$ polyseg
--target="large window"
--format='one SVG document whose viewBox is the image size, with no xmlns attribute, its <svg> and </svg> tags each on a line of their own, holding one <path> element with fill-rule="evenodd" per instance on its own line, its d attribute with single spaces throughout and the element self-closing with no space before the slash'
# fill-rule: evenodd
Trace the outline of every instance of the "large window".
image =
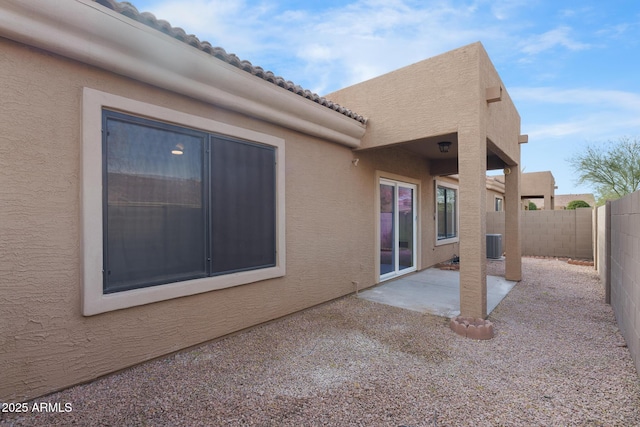
<svg viewBox="0 0 640 427">
<path fill-rule="evenodd" d="M 275 148 L 106 110 L 103 114 L 103 142 L 104 270 L 104 289 L 107 293 L 191 279 L 274 266 L 276 261 L 275 224 Z"/>
<path fill-rule="evenodd" d="M 457 187 L 444 183 L 436 182 L 436 216 L 437 244 L 442 244 L 456 242 L 458 241 L 458 192 Z"/>
<path fill-rule="evenodd" d="M 285 223 L 285 143 L 281 138 L 174 110 L 86 88 L 83 92 L 82 163 L 83 315 L 91 315 L 285 276 L 286 270 Z"/>
</svg>

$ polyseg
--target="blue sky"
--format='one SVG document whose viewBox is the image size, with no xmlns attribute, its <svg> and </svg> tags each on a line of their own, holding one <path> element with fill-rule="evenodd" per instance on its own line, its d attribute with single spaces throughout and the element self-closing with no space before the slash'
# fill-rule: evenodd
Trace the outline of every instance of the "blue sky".
<svg viewBox="0 0 640 427">
<path fill-rule="evenodd" d="M 522 133 L 529 134 L 529 143 L 522 146 L 522 165 L 525 172 L 550 170 L 556 178 L 557 194 L 593 192 L 589 185 L 578 185 L 567 160 L 588 145 L 604 145 L 623 136 L 640 137 L 640 3 L 636 0 L 580 1 L 564 0 L 285 0 L 130 0 L 141 11 L 148 11 L 225 50 L 322 95 L 470 43 L 481 41 L 495 65 L 522 118 Z"/>
</svg>

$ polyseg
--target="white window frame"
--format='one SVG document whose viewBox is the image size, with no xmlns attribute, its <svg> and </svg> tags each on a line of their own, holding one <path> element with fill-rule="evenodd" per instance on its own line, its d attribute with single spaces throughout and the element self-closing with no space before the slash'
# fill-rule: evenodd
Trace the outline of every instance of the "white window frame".
<svg viewBox="0 0 640 427">
<path fill-rule="evenodd" d="M 83 92 L 82 121 L 82 230 L 83 255 L 82 314 L 87 316 L 220 289 L 231 287 L 284 276 L 286 272 L 285 219 L 285 142 L 282 138 L 237 127 L 205 118 L 84 87 Z M 108 294 L 103 294 L 103 243 L 102 170 L 102 108 L 110 109 L 138 116 L 273 146 L 276 150 L 276 266 L 218 276 L 202 278 Z"/>
<path fill-rule="evenodd" d="M 393 261 L 395 270 L 380 276 L 380 282 L 391 278 L 400 276 L 417 270 L 417 249 L 416 251 L 418 221 L 417 204 L 417 194 L 418 188 L 416 184 L 385 178 L 379 179 L 379 185 L 383 184 L 393 186 L 394 190 L 394 199 L 396 206 L 394 206 L 393 229 L 395 230 L 393 243 L 395 248 L 394 253 L 395 255 Z M 399 236 L 398 232 L 399 228 L 398 196 L 400 187 L 413 190 L 413 216 L 412 220 L 413 224 L 412 237 L 413 244 L 412 259 L 413 266 L 401 270 L 397 269 L 400 260 L 399 247 Z"/>
<path fill-rule="evenodd" d="M 374 247 L 376 263 L 375 264 L 375 273 L 379 283 L 392 278 L 401 276 L 421 269 L 421 243 L 419 240 L 421 223 L 420 208 L 420 193 L 421 181 L 417 179 L 391 173 L 380 171 L 375 171 L 375 201 L 374 205 L 375 215 L 375 243 Z M 388 273 L 384 275 L 380 275 L 380 184 L 385 182 L 399 184 L 414 189 L 414 228 L 413 232 L 414 246 L 414 267 L 403 269 L 397 274 Z M 397 224 L 395 226 L 397 230 Z"/>
<path fill-rule="evenodd" d="M 494 210 L 500 212 L 504 210 L 504 198 L 499 196 L 495 196 L 494 200 Z M 501 209 L 499 210 L 495 209 L 496 208 L 496 204 L 499 199 L 501 202 L 501 206 L 500 204 Z"/>
<path fill-rule="evenodd" d="M 434 191 L 434 202 L 435 246 L 438 246 L 455 243 L 459 242 L 460 231 L 459 214 L 459 186 L 445 181 L 435 180 Z M 456 232 L 456 236 L 452 238 L 442 239 L 438 239 L 438 206 L 437 193 L 438 187 L 442 187 L 457 191 L 456 192 L 455 209 Z"/>
</svg>

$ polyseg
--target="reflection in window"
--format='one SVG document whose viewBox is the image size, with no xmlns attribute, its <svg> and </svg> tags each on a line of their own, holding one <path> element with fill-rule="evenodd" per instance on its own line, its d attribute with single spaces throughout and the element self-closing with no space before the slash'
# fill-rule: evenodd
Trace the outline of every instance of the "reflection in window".
<svg viewBox="0 0 640 427">
<path fill-rule="evenodd" d="M 203 151 L 207 134 L 161 125 L 154 126 L 111 114 L 106 117 L 105 156 L 106 181 L 104 185 L 106 194 L 105 231 L 105 291 L 110 292 L 144 286 L 157 283 L 183 280 L 206 276 L 205 233 L 203 199 Z M 182 148 L 182 155 L 171 154 L 178 143 Z"/>
<path fill-rule="evenodd" d="M 398 227 L 399 241 L 399 270 L 414 267 L 414 217 L 414 189 L 400 186 L 398 187 L 399 209 Z"/>
<path fill-rule="evenodd" d="M 395 260 L 395 232 L 394 228 L 395 204 L 395 186 L 386 184 L 380 184 L 380 274 L 383 275 L 395 271 L 394 258 Z"/>
</svg>

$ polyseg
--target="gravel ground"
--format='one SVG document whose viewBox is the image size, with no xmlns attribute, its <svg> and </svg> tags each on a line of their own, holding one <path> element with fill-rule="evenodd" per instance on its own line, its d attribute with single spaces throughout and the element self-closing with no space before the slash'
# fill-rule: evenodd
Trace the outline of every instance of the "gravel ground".
<svg viewBox="0 0 640 427">
<path fill-rule="evenodd" d="M 69 413 L 16 415 L 0 414 L 0 425 L 182 426 L 520 426 L 640 426 L 640 382 L 629 353 L 592 267 L 577 266 L 556 260 L 523 258 L 523 279 L 488 318 L 494 323 L 496 338 L 479 342 L 458 336 L 449 329 L 447 319 L 378 304 L 349 296 L 202 346 L 36 400 L 40 402 L 71 403 L 73 410 Z M 501 274 L 504 263 L 490 260 L 488 273 Z"/>
</svg>

